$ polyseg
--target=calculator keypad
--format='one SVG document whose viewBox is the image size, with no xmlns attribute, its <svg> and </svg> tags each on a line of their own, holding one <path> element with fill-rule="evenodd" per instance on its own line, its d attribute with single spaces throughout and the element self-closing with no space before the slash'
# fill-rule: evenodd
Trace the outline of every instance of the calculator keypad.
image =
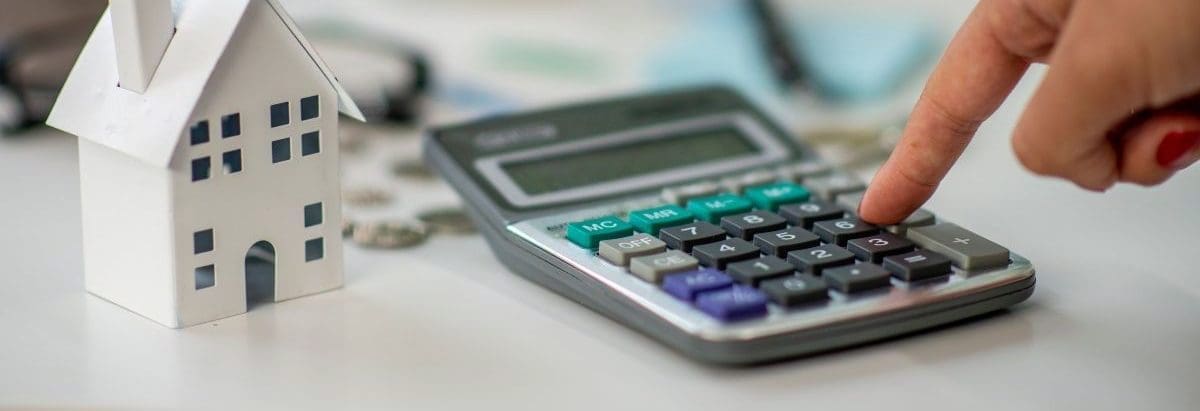
<svg viewBox="0 0 1200 411">
<path fill-rule="evenodd" d="M 567 238 L 578 246 L 596 249 L 598 257 L 618 266 L 625 266 L 631 274 L 657 286 L 664 292 L 721 321 L 734 321 L 765 316 L 769 304 L 798 309 L 828 300 L 831 290 L 848 296 L 892 287 L 892 281 L 908 282 L 926 280 L 952 274 L 951 264 L 961 267 L 991 267 L 1007 261 L 1007 250 L 955 225 L 933 225 L 933 215 L 921 209 L 906 226 L 922 239 L 915 242 L 891 225 L 885 230 L 858 220 L 842 206 L 827 201 L 838 198 L 847 207 L 861 199 L 861 194 L 851 190 L 857 183 L 837 174 L 806 179 L 804 184 L 780 181 L 745 187 L 743 195 L 707 192 L 686 202 L 686 206 L 667 204 L 628 212 L 628 223 L 612 215 L 566 225 Z M 829 183 L 816 190 L 805 186 L 811 180 Z M 821 194 L 825 199 L 812 198 L 809 191 Z M 670 204 L 680 199 L 668 197 Z"/>
</svg>

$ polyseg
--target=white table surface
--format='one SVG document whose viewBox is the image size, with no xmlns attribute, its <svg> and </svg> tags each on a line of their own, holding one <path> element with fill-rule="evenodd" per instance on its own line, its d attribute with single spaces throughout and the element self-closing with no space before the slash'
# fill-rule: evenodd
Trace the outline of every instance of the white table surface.
<svg viewBox="0 0 1200 411">
<path fill-rule="evenodd" d="M 505 271 L 479 236 L 439 237 L 421 247 L 400 251 L 374 251 L 348 246 L 345 289 L 253 309 L 250 313 L 182 330 L 167 329 L 84 292 L 82 283 L 78 183 L 75 138 L 44 129 L 24 138 L 0 140 L 0 407 L 236 407 L 448 409 L 974 409 L 1200 409 L 1200 274 L 1195 263 L 1200 227 L 1200 169 L 1190 170 L 1158 188 L 1119 187 L 1103 195 L 1083 192 L 1063 182 L 1033 177 L 1019 168 L 1006 138 L 1036 76 L 986 125 L 931 203 L 929 208 L 1030 258 L 1038 269 L 1037 291 L 1031 299 L 1006 313 L 929 333 L 815 357 L 756 368 L 718 368 L 693 362 L 649 339 Z"/>
</svg>

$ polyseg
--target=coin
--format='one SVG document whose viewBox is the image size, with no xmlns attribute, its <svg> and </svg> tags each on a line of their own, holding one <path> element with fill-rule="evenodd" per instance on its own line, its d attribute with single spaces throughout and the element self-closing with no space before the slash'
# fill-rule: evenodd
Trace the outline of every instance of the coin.
<svg viewBox="0 0 1200 411">
<path fill-rule="evenodd" d="M 352 239 L 355 243 L 364 247 L 390 249 L 398 249 L 414 247 L 424 242 L 428 237 L 428 230 L 418 222 L 392 221 L 378 221 L 356 224 L 353 230 Z"/>
<path fill-rule="evenodd" d="M 465 210 L 459 207 L 447 207 L 428 210 L 418 213 L 417 218 L 429 226 L 430 231 L 435 233 L 458 234 L 468 234 L 476 232 L 476 228 L 466 213 Z"/>
<path fill-rule="evenodd" d="M 385 191 L 373 188 L 356 188 L 343 190 L 342 196 L 344 201 L 348 204 L 355 206 L 368 207 L 386 205 L 392 201 L 392 195 Z"/>
</svg>

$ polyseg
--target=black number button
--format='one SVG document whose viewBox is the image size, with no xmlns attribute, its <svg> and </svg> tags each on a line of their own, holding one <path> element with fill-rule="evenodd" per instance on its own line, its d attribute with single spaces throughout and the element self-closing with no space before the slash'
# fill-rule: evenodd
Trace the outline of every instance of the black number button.
<svg viewBox="0 0 1200 411">
<path fill-rule="evenodd" d="M 844 215 L 844 209 L 826 202 L 818 200 L 812 200 L 812 201 L 801 203 L 780 206 L 779 213 L 788 220 L 791 224 L 799 226 L 810 230 L 815 222 L 842 218 Z"/>
<path fill-rule="evenodd" d="M 847 249 L 853 253 L 861 260 L 872 262 L 877 264 L 881 262 L 883 258 L 887 256 L 909 252 L 914 250 L 915 246 L 912 242 L 904 238 L 888 233 L 882 233 L 875 235 L 851 240 L 847 242 Z"/>
<path fill-rule="evenodd" d="M 787 261 L 796 266 L 798 270 L 815 275 L 820 275 L 822 270 L 827 268 L 851 264 L 855 262 L 853 254 L 843 248 L 830 244 L 820 246 L 801 250 L 793 251 L 787 254 Z"/>
<path fill-rule="evenodd" d="M 793 227 L 788 229 L 766 233 L 759 234 L 754 237 L 754 244 L 757 245 L 764 254 L 773 255 L 780 258 L 785 258 L 788 252 L 795 250 L 814 247 L 820 245 L 820 238 L 814 234 L 798 227 Z"/>
<path fill-rule="evenodd" d="M 793 306 L 801 304 L 825 300 L 828 296 L 826 291 L 827 285 L 823 279 L 808 274 L 799 274 L 797 275 L 764 281 L 760 288 L 773 302 L 785 306 Z"/>
<path fill-rule="evenodd" d="M 865 291 L 890 285 L 891 274 L 886 270 L 875 264 L 864 263 L 833 268 L 824 271 L 822 275 L 831 288 L 846 293 L 851 293 Z"/>
<path fill-rule="evenodd" d="M 951 273 L 950 260 L 944 256 L 925 250 L 920 250 L 912 252 L 883 258 L 883 267 L 899 279 L 906 281 L 916 281 L 943 276 Z"/>
<path fill-rule="evenodd" d="M 732 262 L 741 261 L 755 258 L 760 256 L 759 250 L 752 244 L 744 240 L 732 238 L 720 242 L 698 245 L 693 248 L 693 254 L 703 265 L 720 269 L 724 269 L 726 265 Z"/>
<path fill-rule="evenodd" d="M 709 243 L 724 240 L 726 237 L 725 232 L 718 227 L 710 223 L 700 221 L 679 226 L 664 228 L 660 230 L 659 236 L 669 247 L 680 250 L 684 252 L 690 252 L 695 245 Z"/>
<path fill-rule="evenodd" d="M 786 228 L 786 220 L 778 215 L 770 212 L 758 210 L 747 213 L 723 217 L 720 222 L 722 228 L 726 230 L 732 237 L 740 238 L 744 240 L 749 240 L 756 234 L 765 232 L 774 231 Z"/>
<path fill-rule="evenodd" d="M 878 227 L 868 223 L 862 222 L 856 219 L 851 218 L 823 221 L 814 223 L 813 228 L 813 232 L 819 236 L 824 242 L 836 244 L 840 246 L 845 246 L 848 241 L 852 239 L 870 236 L 879 232 Z"/>
<path fill-rule="evenodd" d="M 793 274 L 795 270 L 795 266 L 779 258 L 769 256 L 761 258 L 739 262 L 729 264 L 726 270 L 727 274 L 737 282 L 754 286 L 758 286 L 759 283 L 764 280 Z"/>
</svg>

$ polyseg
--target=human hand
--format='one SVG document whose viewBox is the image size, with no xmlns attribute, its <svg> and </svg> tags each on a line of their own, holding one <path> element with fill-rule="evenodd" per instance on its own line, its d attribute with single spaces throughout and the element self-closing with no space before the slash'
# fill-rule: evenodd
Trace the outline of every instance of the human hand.
<svg viewBox="0 0 1200 411">
<path fill-rule="evenodd" d="M 981 0 L 952 41 L 927 83 L 896 149 L 876 175 L 860 206 L 859 215 L 866 221 L 886 225 L 903 219 L 927 200 L 969 142 L 980 124 L 998 108 L 1032 62 L 1048 63 L 1046 75 L 1022 114 L 1012 137 L 1012 148 L 1023 166 L 1037 174 L 1065 178 L 1086 189 L 1103 192 L 1118 182 L 1155 186 L 1200 159 L 1200 23 L 1200 0 Z"/>
</svg>

